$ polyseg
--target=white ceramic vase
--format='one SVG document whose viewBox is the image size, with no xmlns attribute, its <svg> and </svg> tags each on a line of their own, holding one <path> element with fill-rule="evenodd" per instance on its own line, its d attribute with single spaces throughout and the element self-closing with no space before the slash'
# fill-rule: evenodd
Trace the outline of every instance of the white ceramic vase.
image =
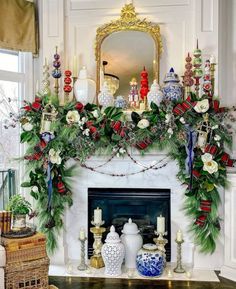
<svg viewBox="0 0 236 289">
<path fill-rule="evenodd" d="M 87 74 L 87 70 L 86 67 L 84 67 L 80 70 L 78 78 L 75 82 L 74 87 L 74 92 L 76 100 L 84 105 L 85 105 L 88 103 L 93 103 L 96 95 L 96 84 L 93 80 L 88 78 Z"/>
<path fill-rule="evenodd" d="M 110 91 L 109 88 L 109 87 L 106 81 L 105 80 L 101 89 L 101 91 L 98 95 L 98 100 L 99 104 L 105 108 L 111 106 L 115 105 L 114 104 L 114 100 L 113 96 Z"/>
<path fill-rule="evenodd" d="M 121 266 L 124 258 L 125 252 L 124 245 L 122 244 L 120 239 L 118 233 L 115 232 L 115 227 L 111 225 L 110 232 L 107 236 L 104 244 L 101 251 L 102 256 L 105 266 L 105 275 L 110 276 L 117 276 L 121 275 Z"/>
<path fill-rule="evenodd" d="M 139 232 L 138 228 L 136 224 L 132 222 L 132 221 L 131 217 L 128 222 L 124 226 L 122 231 L 121 240 L 124 245 L 125 249 L 125 264 L 126 268 L 131 269 L 137 268 L 136 267 L 136 258 L 137 252 L 141 249 L 143 244 L 143 240 Z"/>
<path fill-rule="evenodd" d="M 156 104 L 158 106 L 159 106 L 163 99 L 163 94 L 161 90 L 159 84 L 158 86 L 157 80 L 154 80 L 152 85 L 151 86 L 149 93 L 148 92 L 147 97 L 149 109 L 152 102 Z"/>
</svg>

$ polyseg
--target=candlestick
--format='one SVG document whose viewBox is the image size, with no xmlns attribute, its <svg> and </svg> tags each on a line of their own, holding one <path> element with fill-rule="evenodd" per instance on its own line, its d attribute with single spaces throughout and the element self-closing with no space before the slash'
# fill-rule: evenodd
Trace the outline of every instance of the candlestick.
<svg viewBox="0 0 236 289">
<path fill-rule="evenodd" d="M 102 234 L 107 230 L 103 227 L 99 227 L 94 227 L 90 228 L 90 232 L 92 232 L 94 237 L 93 250 L 94 248 L 93 255 L 90 259 L 90 266 L 99 269 L 97 268 L 101 268 L 105 266 L 101 255 L 101 251 L 103 243 L 102 242 Z M 94 221 L 90 222 L 94 225 Z M 100 222 L 103 223 L 104 223 L 104 221 Z"/>
<path fill-rule="evenodd" d="M 177 243 L 177 264 L 174 270 L 174 272 L 179 273 L 185 273 L 185 271 L 183 267 L 182 266 L 182 257 L 181 246 L 183 242 L 184 244 L 184 240 L 182 238 L 181 241 L 178 241 L 176 238 L 175 242 Z M 183 233 L 180 230 L 181 234 Z"/>
<path fill-rule="evenodd" d="M 154 242 L 157 246 L 159 251 L 163 252 L 164 262 L 165 266 L 166 264 L 166 251 L 165 246 L 168 242 L 169 241 L 162 236 L 168 235 L 167 234 L 167 232 L 161 233 L 163 232 L 155 231 L 154 232 L 156 236 L 157 234 L 158 238 L 154 238 L 153 240 Z"/>
<path fill-rule="evenodd" d="M 87 239 L 86 237 L 82 239 L 79 236 L 79 239 L 81 243 L 81 261 L 78 267 L 77 268 L 78 270 L 83 271 L 88 269 L 88 266 L 86 265 L 85 258 L 85 243 Z"/>
<path fill-rule="evenodd" d="M 161 214 L 158 218 L 157 216 L 157 232 L 160 234 L 164 234 L 165 230 L 165 216 L 164 218 Z"/>
<path fill-rule="evenodd" d="M 94 211 L 94 223 L 96 224 L 100 224 L 102 221 L 102 211 L 98 206 Z"/>
</svg>

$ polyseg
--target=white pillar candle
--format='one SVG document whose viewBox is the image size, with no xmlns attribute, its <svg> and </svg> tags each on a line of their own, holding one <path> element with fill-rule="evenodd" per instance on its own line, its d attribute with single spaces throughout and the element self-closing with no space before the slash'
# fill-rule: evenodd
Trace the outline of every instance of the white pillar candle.
<svg viewBox="0 0 236 289">
<path fill-rule="evenodd" d="M 212 64 L 216 64 L 216 60 L 214 55 L 211 55 L 210 60 L 211 65 Z"/>
<path fill-rule="evenodd" d="M 97 209 L 94 210 L 94 223 L 97 224 L 101 223 L 102 221 L 102 211 L 98 206 Z"/>
<path fill-rule="evenodd" d="M 165 232 L 165 217 L 161 217 L 163 216 L 161 214 L 158 218 L 157 216 L 157 232 L 160 233 L 164 234 Z"/>
<path fill-rule="evenodd" d="M 40 81 L 36 80 L 35 89 L 35 94 L 39 92 L 39 82 Z"/>
<path fill-rule="evenodd" d="M 181 230 L 178 230 L 176 236 L 176 240 L 179 242 L 183 241 L 183 235 Z"/>
<path fill-rule="evenodd" d="M 43 127 L 44 132 L 50 132 L 51 130 L 51 121 L 45 120 L 44 123 L 44 129 Z"/>
<path fill-rule="evenodd" d="M 72 76 L 77 77 L 78 77 L 78 60 L 76 55 L 74 55 L 73 60 L 73 65 Z"/>
<path fill-rule="evenodd" d="M 81 228 L 79 234 L 79 236 L 80 240 L 84 240 L 85 238 L 85 229 L 83 228 Z"/>
</svg>

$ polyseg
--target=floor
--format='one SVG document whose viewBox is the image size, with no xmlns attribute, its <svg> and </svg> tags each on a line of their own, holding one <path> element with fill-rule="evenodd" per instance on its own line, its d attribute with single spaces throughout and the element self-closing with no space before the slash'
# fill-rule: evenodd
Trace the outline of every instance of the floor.
<svg viewBox="0 0 236 289">
<path fill-rule="evenodd" d="M 220 282 L 205 282 L 177 281 L 155 280 L 147 280 L 117 279 L 80 277 L 50 277 L 50 283 L 56 286 L 60 289 L 144 289 L 142 288 L 149 289 L 157 288 L 162 289 L 236 289 L 236 282 L 233 282 L 224 278 L 220 277 Z"/>
</svg>

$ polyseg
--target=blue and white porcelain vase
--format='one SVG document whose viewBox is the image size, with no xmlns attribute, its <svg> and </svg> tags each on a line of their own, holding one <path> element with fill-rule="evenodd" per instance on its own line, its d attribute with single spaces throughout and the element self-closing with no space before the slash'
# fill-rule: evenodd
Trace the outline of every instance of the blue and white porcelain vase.
<svg viewBox="0 0 236 289">
<path fill-rule="evenodd" d="M 121 242 L 121 241 L 117 232 L 115 232 L 115 227 L 112 225 L 110 229 L 110 233 L 108 233 L 106 239 L 105 238 L 105 243 L 102 247 L 101 253 L 105 266 L 105 275 L 110 276 L 117 276 L 121 275 L 121 267 L 125 254 L 125 250 L 124 246 Z"/>
<path fill-rule="evenodd" d="M 162 103 L 163 97 L 163 93 L 160 88 L 160 87 L 157 82 L 157 80 L 154 80 L 152 85 L 151 86 L 150 90 L 147 95 L 148 104 L 149 110 L 152 102 L 156 104 L 158 106 L 160 106 L 161 101 Z"/>
<path fill-rule="evenodd" d="M 181 99 L 183 95 L 183 88 L 180 82 L 178 75 L 175 73 L 173 68 L 171 68 L 169 72 L 170 73 L 167 73 L 164 80 L 164 84 L 162 88 L 163 93 L 164 95 L 164 99 L 167 100 L 172 101 L 176 101 Z"/>
<path fill-rule="evenodd" d="M 151 244 L 146 244 L 138 251 L 136 259 L 136 268 L 140 275 L 147 277 L 158 277 L 162 275 L 164 268 L 164 257 L 163 252 L 159 251 L 157 246 L 154 244 L 149 243 Z"/>
<path fill-rule="evenodd" d="M 105 80 L 101 89 L 101 91 L 98 95 L 98 100 L 99 104 L 105 108 L 111 106 L 115 105 L 114 104 L 114 99 L 112 94 L 106 81 Z"/>
</svg>

